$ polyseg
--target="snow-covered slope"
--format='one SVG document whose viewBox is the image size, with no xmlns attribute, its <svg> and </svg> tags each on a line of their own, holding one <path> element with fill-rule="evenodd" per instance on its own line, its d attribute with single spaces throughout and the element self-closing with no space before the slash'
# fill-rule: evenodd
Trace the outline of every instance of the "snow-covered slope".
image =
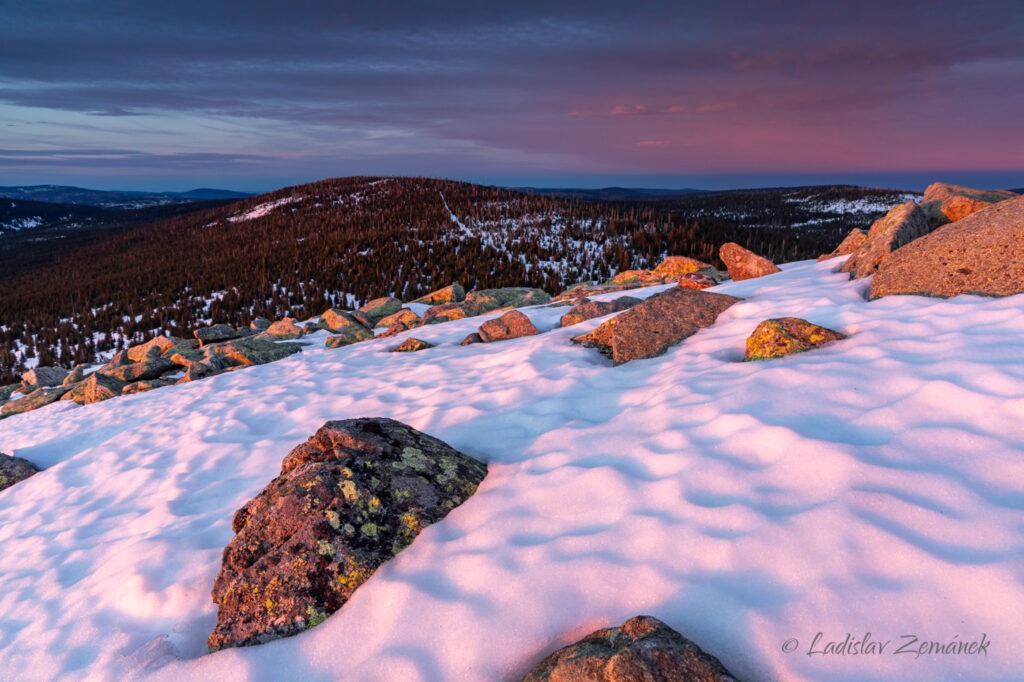
<svg viewBox="0 0 1024 682">
<path fill-rule="evenodd" d="M 720 659 L 741 680 L 1015 679 L 1024 667 L 1024 456 L 1024 299 L 892 297 L 868 303 L 861 295 L 868 283 L 830 272 L 839 261 L 791 263 L 778 275 L 721 286 L 715 290 L 748 298 L 666 355 L 617 367 L 568 338 L 598 326 L 598 319 L 567 329 L 554 328 L 565 308 L 525 308 L 542 335 L 489 344 L 457 345 L 482 320 L 468 319 L 409 331 L 440 346 L 414 354 L 385 353 L 401 336 L 327 351 L 320 342 L 280 362 L 84 407 L 61 403 L 0 422 L 0 451 L 30 459 L 47 470 L 0 494 L 0 679 L 125 679 L 134 675 L 161 680 L 499 680 L 520 677 L 545 654 L 589 632 L 642 613 L 659 617 Z M 490 463 L 489 474 L 477 493 L 376 573 L 336 615 L 299 637 L 204 656 L 215 613 L 209 594 L 235 511 L 276 475 L 285 454 L 329 419 L 389 415 Z M 744 340 L 760 320 L 791 314 L 850 334 L 849 339 L 786 359 L 742 364 Z M 944 642 L 980 639 L 988 638 L 987 655 L 894 655 L 903 634 Z M 891 642 L 881 655 L 807 655 L 819 631 L 818 649 L 847 636 Z"/>
</svg>

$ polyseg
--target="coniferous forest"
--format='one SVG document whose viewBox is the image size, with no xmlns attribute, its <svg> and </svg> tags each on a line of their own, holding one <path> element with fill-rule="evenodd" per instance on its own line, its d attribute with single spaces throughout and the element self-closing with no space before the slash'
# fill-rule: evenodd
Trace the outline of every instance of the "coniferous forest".
<svg viewBox="0 0 1024 682">
<path fill-rule="evenodd" d="M 248 324 L 255 316 L 309 318 L 332 306 L 350 308 L 384 294 L 409 300 L 456 280 L 468 289 L 523 285 L 543 288 L 554 294 L 582 280 L 604 280 L 620 270 L 652 267 L 666 255 L 687 255 L 717 265 L 717 247 L 732 240 L 779 263 L 809 258 L 831 250 L 852 227 L 866 227 L 902 196 L 897 192 L 848 187 L 719 192 L 646 200 L 598 201 L 557 197 L 450 181 L 415 178 L 356 177 L 319 181 L 147 224 L 105 229 L 48 240 L 0 240 L 0 385 L 13 382 L 29 364 L 70 366 L 162 333 L 182 336 L 207 323 Z"/>
</svg>

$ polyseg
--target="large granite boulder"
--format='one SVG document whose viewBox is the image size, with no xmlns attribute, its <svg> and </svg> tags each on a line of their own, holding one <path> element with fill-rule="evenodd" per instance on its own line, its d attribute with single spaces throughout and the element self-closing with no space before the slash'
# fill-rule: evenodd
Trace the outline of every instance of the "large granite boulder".
<svg viewBox="0 0 1024 682">
<path fill-rule="evenodd" d="M 998 202 L 1019 196 L 1012 192 L 1003 190 L 983 190 L 936 182 L 927 188 L 920 204 L 921 209 L 934 227 L 957 221 Z"/>
<path fill-rule="evenodd" d="M 817 260 L 820 262 L 841 256 L 852 254 L 862 246 L 868 235 L 859 228 L 853 228 L 850 232 L 831 253 L 819 256 Z"/>
<path fill-rule="evenodd" d="M 719 255 L 725 264 L 732 281 L 738 281 L 760 277 L 780 272 L 779 268 L 769 260 L 735 243 L 730 242 L 720 246 Z"/>
<path fill-rule="evenodd" d="M 680 256 L 670 256 L 665 258 L 652 272 L 653 278 L 667 281 L 678 277 L 682 275 L 703 271 L 707 272 L 716 270 L 713 266 L 707 263 L 691 258 Z"/>
<path fill-rule="evenodd" d="M 327 337 L 325 340 L 325 346 L 332 349 L 341 347 L 368 340 L 375 338 L 373 332 L 363 327 L 357 329 L 353 329 L 350 333 L 345 333 Z"/>
<path fill-rule="evenodd" d="M 641 299 L 629 296 L 623 296 L 611 301 L 589 301 L 573 307 L 560 318 L 560 326 L 565 327 L 577 324 L 583 321 L 626 310 L 640 303 Z"/>
<path fill-rule="evenodd" d="M 70 389 L 61 386 L 37 388 L 24 397 L 17 400 L 11 400 L 5 403 L 0 408 L 0 414 L 9 415 L 31 411 L 60 400 Z"/>
<path fill-rule="evenodd" d="M 409 337 L 396 346 L 389 349 L 390 352 L 415 352 L 435 347 L 435 344 L 419 339 Z"/>
<path fill-rule="evenodd" d="M 578 301 L 582 303 L 582 300 L 592 296 L 626 290 L 633 288 L 630 284 L 597 284 L 593 282 L 581 282 L 573 285 L 553 298 L 552 302 Z"/>
<path fill-rule="evenodd" d="M 349 335 L 356 334 L 360 329 L 365 330 L 367 327 L 350 313 L 339 309 L 330 308 L 321 315 L 320 320 L 330 332 L 337 334 Z"/>
<path fill-rule="evenodd" d="M 0 453 L 0 491 L 10 487 L 30 477 L 39 471 L 37 467 L 27 460 L 2 453 Z"/>
<path fill-rule="evenodd" d="M 160 335 L 144 343 L 131 347 L 127 349 L 127 358 L 130 362 L 137 363 L 155 357 L 160 357 L 166 351 L 172 348 L 182 340 L 174 339 Z"/>
<path fill-rule="evenodd" d="M 463 301 L 466 297 L 466 293 L 463 287 L 457 283 L 453 283 L 447 287 L 437 290 L 415 300 L 414 302 L 423 304 L 436 305 L 447 303 L 455 303 Z"/>
<path fill-rule="evenodd" d="M 382 319 L 398 312 L 402 310 L 403 302 L 397 298 L 389 297 L 382 297 L 370 301 L 357 310 L 369 318 L 371 327 L 375 325 Z"/>
<path fill-rule="evenodd" d="M 750 361 L 781 357 L 785 355 L 806 351 L 847 337 L 842 333 L 813 324 L 802 318 L 786 317 L 761 321 L 746 341 L 745 360 Z"/>
<path fill-rule="evenodd" d="M 540 334 L 536 328 L 525 314 L 516 310 L 512 310 L 505 313 L 499 317 L 485 321 L 478 329 L 478 333 L 483 343 Z"/>
<path fill-rule="evenodd" d="M 504 287 L 506 288 L 491 289 L 469 292 L 462 304 L 469 316 L 479 315 L 503 308 L 511 307 L 515 308 L 549 303 L 551 296 L 541 289 L 521 287 Z"/>
<path fill-rule="evenodd" d="M 616 365 L 636 359 L 653 357 L 662 354 L 671 346 L 694 334 L 702 328 L 712 325 L 720 313 L 742 299 L 726 295 L 675 287 L 651 297 L 602 324 L 590 333 L 575 337 L 573 341 L 589 347 L 595 347 L 612 359 Z"/>
<path fill-rule="evenodd" d="M 535 666 L 524 678 L 524 682 L 737 682 L 717 658 L 709 654 L 658 619 L 648 616 L 637 616 L 616 627 L 599 630 L 588 635 L 579 641 L 552 653 Z"/>
<path fill-rule="evenodd" d="M 229 367 L 259 365 L 279 360 L 302 351 L 303 345 L 299 343 L 285 342 L 275 342 L 266 338 L 249 337 L 229 341 L 208 347 L 204 362 L 209 362 L 211 358 L 218 357 Z"/>
<path fill-rule="evenodd" d="M 719 282 L 716 278 L 704 272 L 695 272 L 681 275 L 676 280 L 678 286 L 690 289 L 700 290 L 716 286 Z"/>
<path fill-rule="evenodd" d="M 294 318 L 286 317 L 281 320 L 273 322 L 253 338 L 272 341 L 297 339 L 303 336 L 303 330 L 300 326 L 296 324 Z"/>
<path fill-rule="evenodd" d="M 895 294 L 917 294 L 946 297 L 968 294 L 1003 296 L 1024 292 L 1024 195 L 1014 199 L 998 203 L 943 227 L 897 250 L 881 264 L 871 284 L 870 297 L 875 298 Z"/>
<path fill-rule="evenodd" d="M 319 623 L 343 605 L 353 593 L 381 565 L 411 543 L 421 529 L 440 520 L 474 493 L 486 473 L 486 465 L 407 425 L 382 417 L 327 422 L 305 443 L 294 448 L 283 460 L 281 474 L 236 513 L 231 526 L 236 534 L 223 552 L 222 566 L 211 593 L 219 608 L 216 628 L 207 641 L 210 649 L 257 644 L 298 633 Z"/>
<path fill-rule="evenodd" d="M 174 362 L 167 358 L 157 356 L 145 360 L 98 371 L 98 373 L 117 379 L 125 383 L 130 383 L 138 381 L 156 379 L 168 372 L 177 369 L 178 365 Z"/>
<path fill-rule="evenodd" d="M 407 329 L 422 325 L 423 319 L 413 311 L 409 309 L 403 308 L 403 309 L 379 319 L 376 323 L 374 327 L 389 328 L 397 324 L 402 324 Z"/>
<path fill-rule="evenodd" d="M 209 327 L 201 328 L 194 331 L 195 338 L 199 340 L 202 345 L 206 345 L 242 337 L 252 332 L 252 329 L 240 330 L 225 324 L 217 324 Z"/>
<path fill-rule="evenodd" d="M 851 278 L 861 278 L 874 274 L 880 264 L 895 250 L 927 234 L 933 229 L 925 215 L 914 202 L 908 202 L 890 210 L 886 215 L 875 222 L 871 227 L 867 237 L 859 248 L 849 256 L 840 270 L 851 274 Z"/>
<path fill-rule="evenodd" d="M 29 370 L 21 376 L 21 381 L 22 391 L 26 393 L 33 391 L 39 388 L 61 386 L 64 380 L 69 375 L 69 370 L 58 367 L 39 367 Z"/>
<path fill-rule="evenodd" d="M 463 303 L 455 302 L 450 303 L 436 304 L 429 308 L 424 312 L 423 319 L 425 323 L 433 324 L 462 319 L 471 316 L 467 311 Z M 478 313 L 471 313 L 474 315 Z"/>
</svg>

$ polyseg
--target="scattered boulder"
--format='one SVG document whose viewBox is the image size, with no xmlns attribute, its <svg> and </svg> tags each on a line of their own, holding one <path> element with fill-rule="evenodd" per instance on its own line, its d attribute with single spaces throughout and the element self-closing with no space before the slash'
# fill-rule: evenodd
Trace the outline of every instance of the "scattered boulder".
<svg viewBox="0 0 1024 682">
<path fill-rule="evenodd" d="M 371 330 L 374 326 L 374 321 L 371 317 L 360 311 L 357 310 L 350 313 L 351 317 L 365 327 Z"/>
<path fill-rule="evenodd" d="M 479 327 L 478 334 L 483 342 L 489 342 L 540 334 L 526 315 L 516 310 L 512 310 L 503 314 L 501 317 L 488 320 Z"/>
<path fill-rule="evenodd" d="M 504 287 L 506 288 L 490 289 L 471 292 L 467 295 L 462 305 L 468 316 L 479 315 L 503 308 L 515 308 L 542 304 L 550 302 L 551 296 L 541 289 L 521 287 Z"/>
<path fill-rule="evenodd" d="M 264 331 L 270 327 L 272 323 L 272 321 L 265 317 L 259 316 L 251 321 L 250 325 L 250 329 L 257 331 Z"/>
<path fill-rule="evenodd" d="M 875 298 L 896 294 L 916 294 L 946 297 L 968 294 L 1006 296 L 1024 292 L 1024 195 L 1014 199 L 998 203 L 936 230 L 897 250 L 881 264 L 871 284 L 870 297 Z"/>
<path fill-rule="evenodd" d="M 286 317 L 284 319 L 274 322 L 254 338 L 265 340 L 287 340 L 300 338 L 303 334 L 303 330 L 295 322 L 294 318 Z"/>
<path fill-rule="evenodd" d="M 875 222 L 871 227 L 867 237 L 859 248 L 849 256 L 840 270 L 851 274 L 851 278 L 861 278 L 874 274 L 878 267 L 893 251 L 930 232 L 932 227 L 925 215 L 914 202 L 908 202 L 890 210 L 886 215 Z"/>
<path fill-rule="evenodd" d="M 195 362 L 188 365 L 183 376 L 176 380 L 175 384 L 183 384 L 221 374 L 227 370 L 226 364 L 217 356 L 213 356 L 207 362 Z"/>
<path fill-rule="evenodd" d="M 576 283 L 553 298 L 551 302 L 575 301 L 579 302 L 588 297 L 636 288 L 626 284 L 597 284 L 592 282 Z"/>
<path fill-rule="evenodd" d="M 982 190 L 936 182 L 931 184 L 926 190 L 920 206 L 921 209 L 934 228 L 959 220 L 998 202 L 1018 196 L 1013 192 L 1002 190 Z"/>
<path fill-rule="evenodd" d="M 0 408 L 0 414 L 8 415 L 26 412 L 34 410 L 57 401 L 70 390 L 60 386 L 54 387 L 46 387 L 38 388 L 32 391 L 26 396 L 17 400 L 11 400 L 5 403 Z"/>
<path fill-rule="evenodd" d="M 862 246 L 868 235 L 859 228 L 854 228 L 840 243 L 831 253 L 821 255 L 817 260 L 820 262 L 841 256 L 852 254 Z"/>
<path fill-rule="evenodd" d="M 338 334 L 350 335 L 355 334 L 360 330 L 367 330 L 367 326 L 355 318 L 351 313 L 333 308 L 326 310 L 322 315 L 320 319 L 329 331 Z"/>
<path fill-rule="evenodd" d="M 397 298 L 389 297 L 382 297 L 370 301 L 357 310 L 366 315 L 372 323 L 368 326 L 373 327 L 382 319 L 398 312 L 402 310 L 403 302 Z"/>
<path fill-rule="evenodd" d="M 482 343 L 483 341 L 479 333 L 475 332 L 468 334 L 459 345 L 464 346 L 470 345 L 476 343 Z"/>
<path fill-rule="evenodd" d="M 695 272 L 681 275 L 676 281 L 678 286 L 689 289 L 700 290 L 715 286 L 719 283 L 716 279 L 704 272 Z"/>
<path fill-rule="evenodd" d="M 454 320 L 463 319 L 470 316 L 462 303 L 453 302 L 435 305 L 428 309 L 424 312 L 423 319 L 426 323 L 431 324 L 440 323 Z"/>
<path fill-rule="evenodd" d="M 619 627 L 602 629 L 592 633 L 575 643 L 552 653 L 535 666 L 524 678 L 525 682 L 736 682 L 736 678 L 714 657 L 658 619 L 648 616 L 639 616 L 628 620 Z"/>
<path fill-rule="evenodd" d="M 780 272 L 779 268 L 772 262 L 733 242 L 729 242 L 720 246 L 719 255 L 725 264 L 732 281 L 740 281 L 764 276 Z"/>
<path fill-rule="evenodd" d="M 376 322 L 375 327 L 389 328 L 394 325 L 400 323 L 406 326 L 407 329 L 422 325 L 424 320 L 412 310 L 404 308 L 396 312 L 386 316 L 380 319 Z"/>
<path fill-rule="evenodd" d="M 589 301 L 576 306 L 569 310 L 561 317 L 560 326 L 565 327 L 577 324 L 583 321 L 626 310 L 640 303 L 641 299 L 629 296 L 623 296 L 611 301 Z"/>
<path fill-rule="evenodd" d="M 388 350 L 391 352 L 413 352 L 428 349 L 434 347 L 436 345 L 410 336 L 398 345 Z"/>
<path fill-rule="evenodd" d="M 611 281 L 616 284 L 639 284 L 653 279 L 649 270 L 625 270 L 614 275 Z"/>
<path fill-rule="evenodd" d="M 96 371 L 72 390 L 72 395 L 70 399 L 79 404 L 90 404 L 106 400 L 121 395 L 123 388 L 127 382 L 112 376 Z"/>
<path fill-rule="evenodd" d="M 714 266 L 695 259 L 679 256 L 669 256 L 652 271 L 653 278 L 665 281 L 670 280 L 679 276 L 704 271 L 714 271 Z"/>
<path fill-rule="evenodd" d="M 313 320 L 305 323 L 302 328 L 303 334 L 306 335 L 312 334 L 318 331 L 328 329 L 327 325 L 320 320 Z"/>
<path fill-rule="evenodd" d="M 37 367 L 24 373 L 21 378 L 21 384 L 23 391 L 27 393 L 43 387 L 53 387 L 60 386 L 69 373 L 67 369 L 56 367 Z"/>
<path fill-rule="evenodd" d="M 745 361 L 752 361 L 776 358 L 813 349 L 834 341 L 846 338 L 844 334 L 811 323 L 801 318 L 787 317 L 767 320 L 760 322 L 746 342 Z"/>
<path fill-rule="evenodd" d="M 194 330 L 194 335 L 200 342 L 204 346 L 210 344 L 238 338 L 245 335 L 247 331 L 239 330 L 225 324 L 218 324 L 211 326 Z M 246 330 L 250 332 L 253 330 Z"/>
<path fill-rule="evenodd" d="M 467 295 L 464 288 L 457 283 L 453 283 L 447 287 L 437 290 L 415 300 L 414 302 L 417 303 L 436 305 L 447 303 L 455 303 L 463 301 Z"/>
<path fill-rule="evenodd" d="M 329 336 L 325 341 L 326 348 L 337 348 L 353 344 L 359 342 L 375 338 L 374 333 L 364 327 L 353 332 L 354 333 Z"/>
<path fill-rule="evenodd" d="M 602 324 L 590 333 L 575 337 L 573 341 L 588 347 L 595 347 L 613 360 L 616 365 L 636 359 L 653 357 L 662 354 L 671 346 L 694 334 L 702 328 L 712 325 L 720 313 L 742 299 L 727 295 L 674 287 L 651 297 Z"/>
<path fill-rule="evenodd" d="M 227 367 L 259 365 L 276 361 L 302 351 L 303 345 L 298 343 L 279 343 L 265 338 L 249 337 L 214 345 L 209 348 L 205 360 L 208 364 L 213 357 L 219 357 Z"/>
<path fill-rule="evenodd" d="M 85 379 L 85 365 L 76 365 L 63 381 L 61 385 L 64 387 L 71 387 Z"/>
<path fill-rule="evenodd" d="M 362 418 L 328 422 L 305 443 L 294 448 L 283 460 L 281 474 L 236 513 L 231 526 L 236 534 L 223 552 L 222 567 L 211 594 L 218 607 L 217 625 L 208 640 L 209 649 L 253 645 L 295 634 L 316 625 L 341 607 L 378 567 L 411 543 L 421 529 L 440 520 L 474 493 L 486 473 L 486 465 L 407 425 L 385 418 Z"/>
<path fill-rule="evenodd" d="M 130 362 L 137 363 L 149 358 L 161 356 L 168 350 L 174 347 L 180 340 L 160 335 L 142 344 L 128 348 L 126 352 L 127 358 Z"/>
<path fill-rule="evenodd" d="M 138 381 L 155 379 L 172 370 L 176 369 L 178 365 L 169 359 L 157 356 L 157 357 L 143 361 L 98 371 L 98 373 L 117 379 L 125 383 L 130 383 Z"/>
<path fill-rule="evenodd" d="M 122 390 L 122 395 L 126 395 L 143 392 L 175 384 L 174 380 L 165 379 L 161 379 L 141 380 L 125 385 Z"/>
<path fill-rule="evenodd" d="M 0 491 L 10 487 L 30 477 L 39 471 L 37 467 L 27 460 L 2 453 L 0 453 Z"/>
</svg>

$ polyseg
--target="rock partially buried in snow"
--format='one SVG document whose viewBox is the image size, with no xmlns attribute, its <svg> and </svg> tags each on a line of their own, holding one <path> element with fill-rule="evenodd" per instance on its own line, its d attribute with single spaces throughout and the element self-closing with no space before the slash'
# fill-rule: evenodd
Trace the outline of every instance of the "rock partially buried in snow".
<svg viewBox="0 0 1024 682">
<path fill-rule="evenodd" d="M 69 375 L 69 370 L 58 367 L 38 367 L 25 372 L 21 377 L 21 384 L 23 392 L 30 392 L 40 388 L 61 386 L 63 381 Z"/>
<path fill-rule="evenodd" d="M 2 453 L 0 453 L 0 492 L 30 477 L 40 470 L 27 460 Z"/>
<path fill-rule="evenodd" d="M 194 331 L 195 338 L 199 340 L 202 345 L 210 344 L 242 337 L 253 331 L 251 330 L 239 330 L 225 324 L 217 324 L 209 327 L 201 328 Z"/>
<path fill-rule="evenodd" d="M 178 365 L 169 359 L 158 356 L 142 362 L 136 362 L 102 370 L 99 373 L 119 380 L 126 383 L 130 383 L 138 381 L 155 379 L 172 370 L 176 369 Z"/>
<path fill-rule="evenodd" d="M 618 364 L 662 354 L 671 346 L 694 334 L 702 328 L 712 325 L 720 313 L 742 299 L 726 295 L 675 287 L 652 297 L 605 322 L 588 334 L 575 337 L 573 341 L 589 347 L 596 347 Z"/>
<path fill-rule="evenodd" d="M 377 321 L 375 327 L 389 328 L 396 324 L 404 324 L 406 329 L 422 325 L 422 318 L 413 311 L 409 309 L 403 309 L 382 318 Z"/>
<path fill-rule="evenodd" d="M 930 232 L 932 227 L 925 215 L 914 202 L 908 202 L 890 210 L 886 215 L 875 222 L 871 227 L 867 237 L 858 249 L 850 255 L 840 270 L 851 274 L 851 278 L 861 278 L 874 274 L 880 264 L 895 250 Z"/>
<path fill-rule="evenodd" d="M 725 263 L 730 276 L 734 282 L 755 278 L 780 272 L 779 268 L 769 260 L 735 243 L 729 242 L 721 246 L 719 253 L 721 259 Z"/>
<path fill-rule="evenodd" d="M 251 337 L 234 340 L 208 347 L 204 362 L 208 363 L 214 358 L 220 358 L 227 367 L 259 365 L 276 361 L 302 351 L 303 345 L 298 343 L 276 342 L 259 337 Z"/>
<path fill-rule="evenodd" d="M 374 338 L 373 332 L 363 327 L 352 331 L 351 333 L 330 336 L 325 339 L 325 346 L 332 349 L 338 348 Z"/>
<path fill-rule="evenodd" d="M 352 335 L 356 334 L 360 330 L 365 330 L 366 326 L 359 321 L 351 314 L 345 311 L 332 308 L 324 312 L 321 316 L 321 322 L 326 325 L 327 329 L 335 334 Z"/>
<path fill-rule="evenodd" d="M 934 228 L 957 221 L 998 202 L 1019 196 L 1012 192 L 1003 190 L 983 190 L 936 182 L 928 186 L 922 199 L 920 207 Z"/>
<path fill-rule="evenodd" d="M 475 332 L 472 332 L 463 339 L 459 345 L 464 346 L 470 345 L 476 343 L 483 343 L 479 333 Z"/>
<path fill-rule="evenodd" d="M 813 349 L 830 342 L 846 338 L 845 334 L 810 323 L 802 318 L 786 317 L 761 321 L 746 341 L 745 360 L 750 361 L 776 358 Z"/>
<path fill-rule="evenodd" d="M 503 288 L 475 291 L 468 294 L 462 304 L 464 309 L 470 316 L 477 315 L 508 307 L 522 307 L 542 304 L 551 301 L 551 296 L 541 289 L 522 287 L 507 287 Z"/>
<path fill-rule="evenodd" d="M 685 288 L 699 290 L 705 289 L 719 284 L 714 278 L 703 272 L 697 272 L 695 273 L 689 273 L 681 275 L 676 281 L 679 286 Z"/>
<path fill-rule="evenodd" d="M 294 318 L 286 317 L 281 320 L 274 322 L 254 338 L 258 339 L 275 341 L 280 340 L 288 340 L 297 339 L 303 336 L 303 329 L 296 324 Z"/>
<path fill-rule="evenodd" d="M 635 287 L 627 284 L 598 284 L 591 282 L 576 283 L 553 298 L 551 302 L 577 301 L 581 302 L 588 297 L 608 293 L 627 290 Z"/>
<path fill-rule="evenodd" d="M 292 635 L 318 624 L 344 604 L 356 589 L 382 564 L 411 543 L 421 529 L 440 520 L 474 493 L 486 473 L 486 465 L 407 425 L 384 417 L 330 421 L 285 457 L 280 475 L 235 514 L 232 527 L 236 534 L 223 552 L 222 566 L 211 593 L 219 608 L 216 628 L 207 641 L 210 649 L 257 644 Z"/>
<path fill-rule="evenodd" d="M 15 391 L 21 388 L 21 383 L 15 383 L 4 386 L 0 386 L 0 402 L 6 401 L 13 395 Z"/>
<path fill-rule="evenodd" d="M 637 616 L 616 627 L 599 630 L 588 635 L 578 642 L 554 652 L 537 664 L 524 678 L 524 682 L 737 682 L 716 657 L 709 654 L 658 619 L 648 616 Z"/>
<path fill-rule="evenodd" d="M 841 256 L 852 254 L 862 246 L 868 235 L 859 228 L 854 228 L 840 243 L 831 253 L 819 256 L 817 260 L 820 262 Z"/>
<path fill-rule="evenodd" d="M 372 300 L 357 310 L 367 316 L 371 322 L 370 326 L 372 327 L 382 319 L 398 312 L 402 309 L 403 302 L 397 298 L 389 297 L 384 297 Z"/>
<path fill-rule="evenodd" d="M 565 327 L 577 324 L 583 321 L 626 310 L 640 303 L 641 299 L 629 296 L 623 296 L 611 301 L 589 301 L 573 307 L 560 318 L 560 326 Z"/>
<path fill-rule="evenodd" d="M 507 312 L 498 318 L 485 321 L 478 329 L 478 333 L 483 343 L 538 334 L 539 332 L 526 315 L 521 312 L 514 310 Z"/>
<path fill-rule="evenodd" d="M 434 347 L 434 344 L 418 339 L 410 337 L 406 339 L 396 346 L 388 350 L 391 352 L 414 352 L 427 349 Z"/>
<path fill-rule="evenodd" d="M 460 302 L 465 299 L 466 293 L 463 287 L 456 282 L 451 285 L 434 291 L 413 301 L 416 303 L 435 305 Z"/>
<path fill-rule="evenodd" d="M 64 395 L 69 392 L 69 388 L 57 386 L 58 387 L 46 387 L 36 389 L 23 398 L 6 402 L 0 409 L 0 414 L 9 415 L 30 411 L 37 409 L 57 401 Z"/>
<path fill-rule="evenodd" d="M 918 294 L 947 297 L 963 294 L 979 294 L 993 296 L 1006 296 L 1024 292 L 1024 195 L 1014 199 L 997 203 L 958 221 L 944 226 L 896 251 L 880 266 L 871 284 L 870 297 L 875 298 L 896 294 Z"/>
</svg>

